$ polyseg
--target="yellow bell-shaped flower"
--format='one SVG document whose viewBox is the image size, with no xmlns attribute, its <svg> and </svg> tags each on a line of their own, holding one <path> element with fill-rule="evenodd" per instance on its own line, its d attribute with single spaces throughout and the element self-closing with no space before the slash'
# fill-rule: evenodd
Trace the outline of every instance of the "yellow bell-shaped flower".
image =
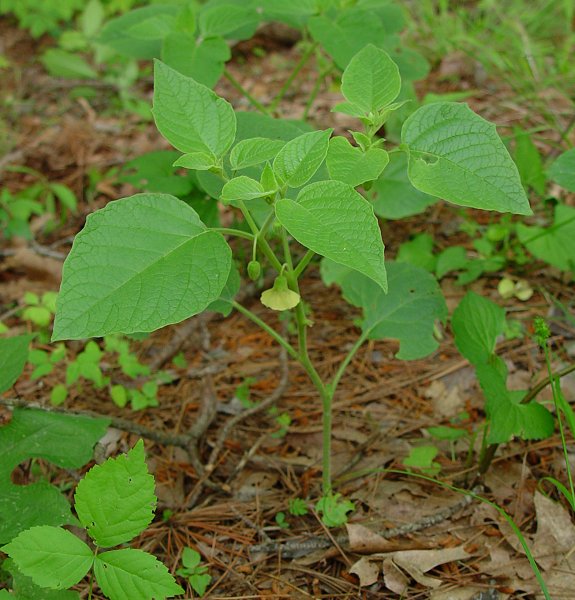
<svg viewBox="0 0 575 600">
<path fill-rule="evenodd" d="M 261 302 L 267 307 L 273 310 L 279 311 L 283 311 L 291 309 L 297 306 L 300 301 L 300 295 L 297 293 L 289 289 L 287 283 L 285 276 L 279 275 L 275 280 L 273 287 L 265 291 L 261 295 Z"/>
</svg>

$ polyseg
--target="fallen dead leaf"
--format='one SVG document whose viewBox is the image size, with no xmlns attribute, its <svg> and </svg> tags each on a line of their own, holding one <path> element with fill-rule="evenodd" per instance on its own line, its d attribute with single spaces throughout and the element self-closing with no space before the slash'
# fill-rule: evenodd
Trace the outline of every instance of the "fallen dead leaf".
<svg viewBox="0 0 575 600">
<path fill-rule="evenodd" d="M 386 558 L 383 562 L 384 583 L 387 588 L 398 595 L 403 596 L 406 592 L 410 581 L 397 565 L 393 562 L 392 558 Z"/>
<path fill-rule="evenodd" d="M 539 565 L 546 571 L 562 562 L 567 554 L 575 549 L 575 527 L 566 509 L 560 504 L 550 499 L 537 491 L 534 498 L 537 522 L 537 530 L 533 538 L 532 552 Z"/>
<path fill-rule="evenodd" d="M 378 580 L 380 572 L 380 568 L 377 563 L 371 560 L 367 557 L 363 557 L 351 566 L 350 572 L 356 575 L 359 579 L 360 588 L 374 584 Z"/>
<path fill-rule="evenodd" d="M 359 524 L 348 524 L 346 526 L 349 539 L 349 546 L 352 551 L 363 554 L 371 554 L 391 551 L 398 546 L 396 543 L 391 542 L 364 526 Z"/>
<path fill-rule="evenodd" d="M 459 547 L 442 549 L 438 550 L 414 550 L 402 551 L 394 553 L 393 559 L 395 563 L 406 571 L 419 583 L 427 587 L 435 588 L 441 586 L 441 580 L 433 577 L 428 577 L 423 574 L 439 565 L 459 560 L 470 558 L 470 554 L 461 546 Z"/>
</svg>

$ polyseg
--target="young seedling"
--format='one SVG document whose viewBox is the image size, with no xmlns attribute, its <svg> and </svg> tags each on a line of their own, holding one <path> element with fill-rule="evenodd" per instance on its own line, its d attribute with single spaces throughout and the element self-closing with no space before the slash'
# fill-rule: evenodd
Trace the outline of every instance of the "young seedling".
<svg viewBox="0 0 575 600">
<path fill-rule="evenodd" d="M 102 591 L 111 600 L 148 600 L 169 598 L 184 592 L 167 570 L 153 555 L 138 549 L 127 548 L 109 549 L 129 542 L 146 528 L 153 519 L 156 501 L 153 477 L 148 473 L 145 461 L 143 441 L 139 441 L 127 454 L 93 467 L 79 483 L 75 493 L 75 508 L 80 523 L 90 539 L 90 546 L 65 528 L 46 525 L 35 526 L 22 532 L 0 549 L 11 558 L 18 570 L 40 587 L 55 590 L 64 590 L 78 584 L 90 571 L 94 575 L 90 580 L 90 598 L 94 579 Z"/>
<path fill-rule="evenodd" d="M 110 204 L 88 218 L 66 261 L 52 340 L 102 336 L 114 332 L 148 332 L 210 309 L 226 314 L 236 309 L 270 334 L 305 371 L 317 390 L 323 409 L 323 497 L 318 507 L 327 522 L 340 523 L 351 507 L 332 491 L 331 464 L 332 403 L 336 389 L 348 365 L 365 340 L 395 338 L 400 342 L 398 358 L 419 359 L 438 348 L 434 335 L 435 320 L 445 320 L 448 312 L 434 276 L 409 264 L 384 263 L 384 245 L 372 205 L 355 188 L 384 175 L 390 154 L 376 134 L 401 103 L 396 102 L 402 84 L 398 68 L 385 51 L 368 44 L 351 59 L 343 74 L 341 90 L 346 101 L 334 108 L 357 118 L 364 130 L 351 132 L 357 146 L 340 137 L 332 137 L 332 130 L 299 132 L 292 129 L 283 144 L 237 125 L 250 121 L 205 86 L 156 61 L 153 117 L 159 130 L 183 156 L 176 163 L 193 170 L 210 194 L 241 215 L 250 231 L 206 226 L 191 207 L 167 194 L 141 194 Z M 416 189 L 463 206 L 523 214 L 532 214 L 516 168 L 494 127 L 461 103 L 441 102 L 420 107 L 403 123 L 401 144 L 389 151 L 406 153 L 409 179 Z M 345 298 L 362 309 L 361 335 L 328 381 L 322 377 L 309 356 L 307 337 L 310 324 L 302 302 L 301 278 L 315 255 L 323 256 L 321 270 L 325 283 L 338 283 Z M 287 339 L 257 314 L 234 300 L 241 283 L 226 237 L 248 240 L 262 271 L 275 273 L 273 286 L 262 293 L 261 302 L 275 311 L 293 311 L 297 340 Z M 259 115 L 267 127 L 284 125 Z"/>
<path fill-rule="evenodd" d="M 178 569 L 175 573 L 187 579 L 195 592 L 200 596 L 204 595 L 211 581 L 211 577 L 207 572 L 208 567 L 201 564 L 201 555 L 195 550 L 191 548 L 184 548 L 182 555 L 182 560 L 183 568 Z"/>
</svg>

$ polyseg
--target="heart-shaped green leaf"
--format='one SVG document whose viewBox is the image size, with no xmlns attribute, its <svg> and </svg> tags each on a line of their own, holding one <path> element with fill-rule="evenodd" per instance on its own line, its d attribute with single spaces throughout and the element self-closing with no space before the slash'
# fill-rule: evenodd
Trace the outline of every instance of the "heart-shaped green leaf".
<svg viewBox="0 0 575 600">
<path fill-rule="evenodd" d="M 221 234 L 208 230 L 191 207 L 172 196 L 160 194 L 139 194 L 127 199 L 111 202 L 103 209 L 90 215 L 83 230 L 76 237 L 72 250 L 64 264 L 62 284 L 52 339 L 78 339 L 100 336 L 116 332 L 130 333 L 151 331 L 168 324 L 178 322 L 202 311 L 219 296 L 227 280 L 231 264 L 231 250 Z"/>
<path fill-rule="evenodd" d="M 184 76 L 160 61 L 155 61 L 154 82 L 154 100 L 153 113 L 158 130 L 174 147 L 184 153 L 203 152 L 211 153 L 217 157 L 223 156 L 233 143 L 236 131 L 236 119 L 233 109 L 229 103 L 216 95 L 213 91 L 189 77 Z"/>
<path fill-rule="evenodd" d="M 378 223 L 370 203 L 350 186 L 340 181 L 324 181 L 311 184 L 302 189 L 296 200 L 282 199 L 275 203 L 276 217 L 289 233 L 304 246 L 338 263 L 359 271 L 375 282 L 385 292 L 387 288 L 386 273 L 384 263 L 384 248 Z"/>
<path fill-rule="evenodd" d="M 462 206 L 528 215 L 532 213 L 517 169 L 493 125 L 476 114 L 465 104 L 449 102 L 439 102 L 423 106 L 413 113 L 405 122 L 402 129 L 402 142 L 409 148 L 409 162 L 408 175 L 413 185 L 419 190 Z"/>
<path fill-rule="evenodd" d="M 303 186 L 317 171 L 327 155 L 329 139 L 333 129 L 322 131 L 315 131 L 303 134 L 290 141 L 280 150 L 275 159 L 273 165 L 274 172 L 279 179 L 290 187 L 295 188 Z"/>
<path fill-rule="evenodd" d="M 385 51 L 378 48 L 372 44 L 368 44 L 351 59 L 342 76 L 341 91 L 348 102 L 357 107 L 365 114 L 376 113 L 393 102 L 399 94 L 401 86 L 401 80 L 398 67 Z"/>
<path fill-rule="evenodd" d="M 369 148 L 365 153 L 359 148 L 353 147 L 344 137 L 338 136 L 330 140 L 326 163 L 331 179 L 342 181 L 354 187 L 366 182 L 377 179 L 389 162 L 389 155 L 385 150 L 378 148 Z"/>
</svg>

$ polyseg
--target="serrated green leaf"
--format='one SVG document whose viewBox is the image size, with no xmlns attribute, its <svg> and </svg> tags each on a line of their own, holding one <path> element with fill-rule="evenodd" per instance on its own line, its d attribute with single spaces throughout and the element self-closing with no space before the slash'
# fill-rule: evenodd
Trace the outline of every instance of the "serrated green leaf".
<svg viewBox="0 0 575 600">
<path fill-rule="evenodd" d="M 207 151 L 218 157 L 224 155 L 233 143 L 236 132 L 236 119 L 233 109 L 229 103 L 218 96 L 208 88 L 192 79 L 181 74 L 160 61 L 156 61 L 154 75 L 154 100 L 153 113 L 157 127 L 164 137 L 176 148 L 185 153 Z"/>
<path fill-rule="evenodd" d="M 420 107 L 406 120 L 402 129 L 402 141 L 409 149 L 409 161 L 408 174 L 412 183 L 417 189 L 459 205 L 482 209 L 528 215 L 532 213 L 516 167 L 503 143 L 497 134 L 495 126 L 474 113 L 466 104 L 440 102 Z"/>
<path fill-rule="evenodd" d="M 521 223 L 517 223 L 517 234 L 520 241 L 535 257 L 565 271 L 575 271 L 575 208 L 565 205 L 558 204 L 554 211 L 554 219 L 552 225 L 547 227 L 527 226 Z"/>
<path fill-rule="evenodd" d="M 438 343 L 434 336 L 435 320 L 446 321 L 447 309 L 440 287 L 434 277 L 423 269 L 407 263 L 386 262 L 388 285 L 388 294 L 383 293 L 382 289 L 362 274 L 324 259 L 321 265 L 322 278 L 326 284 L 336 283 L 341 287 L 343 296 L 347 301 L 363 310 L 361 326 L 364 331 L 369 331 L 369 339 L 399 339 L 400 347 L 396 357 L 405 360 L 413 360 L 425 357 L 437 349 Z"/>
<path fill-rule="evenodd" d="M 64 263 L 62 284 L 52 340 L 95 337 L 117 332 L 125 333 L 148 332 L 168 324 L 178 322 L 202 311 L 219 296 L 227 280 L 231 264 L 231 250 L 222 235 L 207 229 L 193 209 L 173 196 L 158 194 L 140 194 L 123 200 L 110 202 L 105 208 L 90 215 L 83 230 L 76 236 L 72 250 Z"/>
<path fill-rule="evenodd" d="M 101 547 L 109 547 L 128 542 L 146 528 L 153 518 L 156 499 L 154 492 L 154 478 L 149 474 L 145 460 L 143 441 L 140 440 L 126 455 L 121 455 L 115 459 L 109 459 L 103 464 L 94 466 L 78 484 L 75 494 L 75 507 L 80 521 L 97 545 Z"/>
<path fill-rule="evenodd" d="M 0 394 L 11 388 L 22 372 L 28 358 L 28 346 L 33 336 L 28 335 L 0 339 Z"/>
<path fill-rule="evenodd" d="M 43 458 L 61 468 L 78 469 L 92 459 L 94 445 L 105 433 L 109 424 L 109 420 L 53 413 L 30 409 L 14 409 L 10 423 L 0 428 L 0 542 L 7 542 L 23 530 L 36 525 L 58 525 L 74 522 L 67 499 L 62 495 L 57 488 L 41 481 L 27 486 L 13 484 L 10 477 L 13 470 L 20 463 L 31 458 Z"/>
<path fill-rule="evenodd" d="M 94 554 L 88 546 L 69 531 L 57 527 L 45 526 L 37 526 L 22 532 L 8 544 L 3 547 L 2 551 L 10 556 L 23 574 L 30 577 L 36 585 L 57 589 L 66 589 L 78 583 L 86 574 L 90 568 L 94 559 Z"/>
<path fill-rule="evenodd" d="M 456 346 L 463 356 L 476 366 L 487 362 L 494 351 L 497 337 L 502 334 L 505 326 L 505 310 L 493 302 L 473 292 L 469 291 L 461 301 L 453 313 L 451 325 L 454 332 Z"/>
<path fill-rule="evenodd" d="M 14 594 L 6 597 L 13 600 L 80 600 L 78 592 L 66 590 L 56 590 L 40 587 L 35 584 L 31 578 L 26 576 L 17 568 L 12 559 L 8 558 L 3 562 L 2 566 L 5 571 L 9 572 L 12 577 L 12 587 Z M 0 598 L 4 598 L 3 597 L 0 591 Z"/>
<path fill-rule="evenodd" d="M 332 179 L 342 181 L 354 187 L 358 186 L 367 181 L 371 181 L 378 178 L 389 162 L 389 155 L 385 150 L 378 148 L 369 148 L 365 153 L 359 148 L 353 147 L 344 137 L 338 136 L 330 140 L 326 162 L 328 171 Z"/>
<path fill-rule="evenodd" d="M 274 173 L 283 183 L 293 188 L 302 187 L 316 173 L 327 154 L 330 136 L 333 130 L 329 129 L 324 131 L 316 131 L 304 134 L 288 142 L 278 153 L 273 164 Z"/>
<path fill-rule="evenodd" d="M 398 67 L 385 51 L 369 43 L 351 59 L 342 76 L 341 91 L 348 102 L 357 107 L 366 114 L 376 113 L 394 101 L 400 92 L 401 80 Z"/>
<path fill-rule="evenodd" d="M 407 174 L 408 159 L 406 154 L 402 152 L 391 153 L 389 163 L 381 177 L 375 181 L 372 188 L 371 197 L 374 202 L 374 210 L 377 215 L 383 218 L 396 220 L 422 213 L 430 206 L 438 202 L 436 198 L 417 189 L 411 183 Z"/>
<path fill-rule="evenodd" d="M 548 171 L 548 176 L 562 187 L 572 192 L 575 192 L 575 148 L 573 148 L 563 153 L 553 162 Z"/>
<path fill-rule="evenodd" d="M 259 182 L 247 176 L 239 176 L 227 182 L 222 189 L 221 198 L 222 203 L 227 204 L 234 201 L 241 200 L 250 200 L 266 196 L 267 193 Z"/>
<path fill-rule="evenodd" d="M 349 185 L 338 181 L 325 181 L 311 184 L 302 189 L 296 200 L 282 199 L 275 203 L 276 217 L 292 236 L 306 247 L 340 264 L 354 269 L 370 278 L 385 292 L 387 288 L 386 273 L 384 263 L 384 248 L 378 223 L 371 206 L 364 198 Z"/>
<path fill-rule="evenodd" d="M 184 591 L 176 582 L 165 566 L 152 555 L 140 550 L 128 548 L 110 551 L 99 554 L 94 561 L 94 572 L 98 584 L 106 596 L 115 600 L 160 600 L 184 593 Z"/>
<path fill-rule="evenodd" d="M 260 137 L 240 141 L 235 145 L 230 154 L 230 162 L 232 170 L 237 170 L 260 164 L 273 159 L 285 144 L 284 140 L 271 139 Z"/>
<path fill-rule="evenodd" d="M 174 163 L 173 167 L 181 167 L 192 170 L 208 170 L 217 166 L 217 160 L 213 155 L 203 152 L 194 152 L 185 154 L 178 158 Z"/>
<path fill-rule="evenodd" d="M 332 493 L 321 498 L 316 505 L 316 509 L 322 516 L 322 522 L 329 527 L 337 527 L 343 525 L 347 522 L 347 513 L 355 509 L 354 503 L 341 497 L 340 493 L 334 494 Z"/>
<path fill-rule="evenodd" d="M 195 81 L 212 89 L 223 74 L 226 62 L 231 58 L 231 52 L 227 43 L 221 38 L 197 39 L 193 34 L 183 31 L 175 31 L 164 39 L 161 55 L 162 61 L 185 76 L 193 77 Z"/>
</svg>

